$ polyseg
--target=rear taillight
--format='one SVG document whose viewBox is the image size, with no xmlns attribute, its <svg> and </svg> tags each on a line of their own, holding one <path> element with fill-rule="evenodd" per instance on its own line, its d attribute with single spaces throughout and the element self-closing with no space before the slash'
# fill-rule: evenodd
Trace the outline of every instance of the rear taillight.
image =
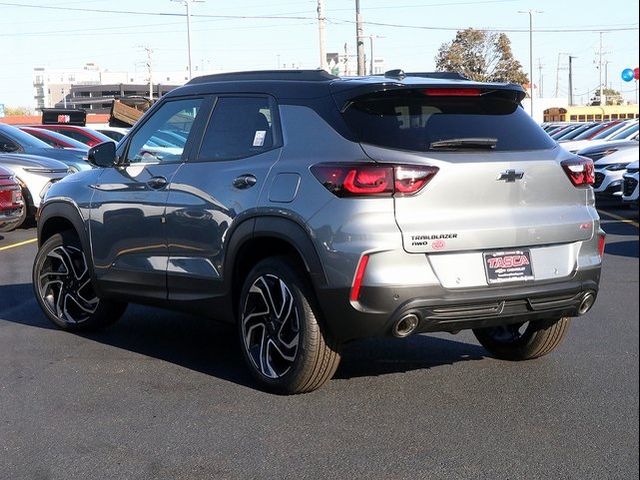
<svg viewBox="0 0 640 480">
<path fill-rule="evenodd" d="M 410 195 L 417 193 L 429 182 L 438 171 L 437 167 L 427 166 L 372 164 L 319 164 L 311 167 L 312 173 L 330 192 L 339 197 L 377 196 Z"/>
<path fill-rule="evenodd" d="M 606 244 L 606 234 L 602 233 L 600 235 L 599 233 L 598 244 L 598 252 L 600 257 L 603 258 Z"/>
<path fill-rule="evenodd" d="M 593 185 L 595 181 L 594 165 L 591 159 L 584 157 L 579 157 L 577 158 L 563 161 L 561 164 L 565 172 L 572 183 L 576 187 Z"/>
</svg>

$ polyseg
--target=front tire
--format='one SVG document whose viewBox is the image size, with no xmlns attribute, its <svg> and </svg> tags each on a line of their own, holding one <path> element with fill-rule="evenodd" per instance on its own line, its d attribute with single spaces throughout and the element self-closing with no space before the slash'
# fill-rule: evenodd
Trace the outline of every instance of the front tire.
<svg viewBox="0 0 640 480">
<path fill-rule="evenodd" d="M 115 322 L 121 317 L 127 307 L 126 303 L 102 299 L 98 298 L 93 287 L 89 266 L 77 235 L 73 232 L 69 231 L 52 235 L 39 249 L 33 265 L 33 287 L 38 303 L 48 318 L 61 329 L 71 331 L 89 331 L 99 329 Z"/>
<path fill-rule="evenodd" d="M 340 357 L 337 344 L 322 323 L 311 288 L 298 267 L 288 257 L 274 257 L 259 262 L 245 279 L 240 298 L 238 325 L 241 347 L 245 360 L 253 376 L 269 390 L 286 394 L 306 393 L 319 388 L 331 378 L 339 365 Z"/>
<path fill-rule="evenodd" d="M 569 328 L 571 318 L 563 317 L 558 320 L 530 322 L 477 329 L 473 330 L 474 334 L 481 345 L 497 358 L 516 361 L 534 359 L 548 354 L 561 344 Z"/>
</svg>

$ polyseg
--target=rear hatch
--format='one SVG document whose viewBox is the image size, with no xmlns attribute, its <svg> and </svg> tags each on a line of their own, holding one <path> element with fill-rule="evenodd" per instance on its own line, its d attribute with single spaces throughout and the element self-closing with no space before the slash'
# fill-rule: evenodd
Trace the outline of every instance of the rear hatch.
<svg viewBox="0 0 640 480">
<path fill-rule="evenodd" d="M 595 229 L 591 189 L 586 185 L 574 186 L 560 162 L 573 157 L 556 145 L 519 105 L 524 92 L 516 87 L 509 88 L 443 86 L 436 88 L 413 86 L 369 93 L 354 97 L 343 110 L 343 117 L 360 142 L 366 155 L 377 162 L 396 164 L 437 166 L 438 172 L 418 193 L 408 196 L 394 195 L 396 222 L 402 234 L 404 249 L 411 253 L 481 252 L 514 251 L 547 245 L 570 244 L 591 238 Z M 565 258 L 562 270 L 568 273 L 575 258 Z M 566 248 L 565 256 L 574 256 L 573 249 Z M 465 269 L 464 259 L 458 268 Z"/>
</svg>

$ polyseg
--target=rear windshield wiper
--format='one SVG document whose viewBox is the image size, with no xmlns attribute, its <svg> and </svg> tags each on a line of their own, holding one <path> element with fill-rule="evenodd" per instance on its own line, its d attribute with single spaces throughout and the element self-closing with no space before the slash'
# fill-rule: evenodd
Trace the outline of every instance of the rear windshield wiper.
<svg viewBox="0 0 640 480">
<path fill-rule="evenodd" d="M 494 149 L 499 141 L 495 138 L 460 138 L 456 139 L 452 139 L 430 142 L 429 148 L 434 150 L 441 149 L 459 149 L 463 148 L 474 149 Z"/>
</svg>

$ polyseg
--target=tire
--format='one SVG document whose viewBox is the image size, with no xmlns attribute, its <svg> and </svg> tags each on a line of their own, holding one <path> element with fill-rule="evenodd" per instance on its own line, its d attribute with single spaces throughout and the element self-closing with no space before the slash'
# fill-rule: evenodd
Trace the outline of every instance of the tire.
<svg viewBox="0 0 640 480">
<path fill-rule="evenodd" d="M 77 332 L 97 330 L 113 323 L 121 317 L 127 307 L 127 303 L 97 298 L 93 287 L 90 271 L 80 242 L 75 232 L 68 231 L 51 236 L 39 249 L 33 265 L 33 282 L 34 292 L 38 303 L 48 318 L 56 325 L 64 330 Z"/>
<path fill-rule="evenodd" d="M 519 361 L 537 358 L 548 354 L 561 344 L 569 328 L 571 319 L 566 316 L 558 320 L 531 322 L 478 329 L 473 330 L 474 334 L 481 345 L 497 358 L 506 360 Z"/>
<path fill-rule="evenodd" d="M 259 262 L 246 277 L 241 291 L 238 318 L 238 329 L 243 356 L 252 374 L 267 390 L 284 394 L 306 393 L 318 389 L 333 376 L 340 362 L 339 348 L 323 324 L 309 282 L 294 262 L 287 257 L 272 257 Z"/>
<path fill-rule="evenodd" d="M 4 225 L 5 226 L 0 226 L 0 232 L 4 232 L 3 233 L 12 231 L 18 228 L 24 224 L 27 219 L 28 215 L 29 207 L 30 207 L 27 199 L 28 198 L 25 193 L 25 189 L 23 187 L 22 192 L 22 196 L 24 200 L 24 203 L 21 216 L 16 220 Z"/>
</svg>

